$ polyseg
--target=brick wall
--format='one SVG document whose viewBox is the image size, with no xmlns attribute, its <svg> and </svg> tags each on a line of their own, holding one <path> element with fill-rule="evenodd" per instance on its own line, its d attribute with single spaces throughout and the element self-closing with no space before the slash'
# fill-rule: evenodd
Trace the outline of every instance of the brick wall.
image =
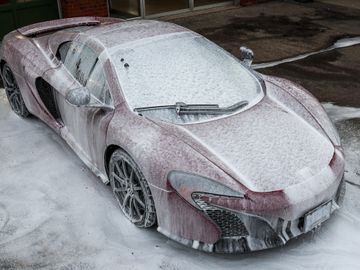
<svg viewBox="0 0 360 270">
<path fill-rule="evenodd" d="M 107 1 L 108 0 L 61 0 L 62 17 L 66 18 L 70 17 L 89 16 L 104 16 L 104 17 L 108 16 Z"/>
</svg>

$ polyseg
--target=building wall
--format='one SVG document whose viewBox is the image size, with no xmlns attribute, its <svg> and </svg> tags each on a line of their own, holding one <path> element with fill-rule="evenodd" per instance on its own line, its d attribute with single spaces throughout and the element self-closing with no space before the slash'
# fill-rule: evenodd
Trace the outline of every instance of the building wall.
<svg viewBox="0 0 360 270">
<path fill-rule="evenodd" d="M 104 17 L 108 16 L 108 5 L 107 0 L 60 0 L 61 6 L 62 17 L 67 18 L 67 17 L 90 16 L 104 16 Z M 239 4 L 244 6 L 258 3 L 267 1 L 269 0 L 235 0 L 234 3 Z"/>
<path fill-rule="evenodd" d="M 104 17 L 108 16 L 108 13 L 107 0 L 60 0 L 61 3 L 62 17 L 66 18 L 68 17 L 91 16 L 100 16 Z"/>
<path fill-rule="evenodd" d="M 244 6 L 251 5 L 264 2 L 268 1 L 270 0 L 240 0 L 239 3 L 240 1 L 240 5 Z"/>
</svg>

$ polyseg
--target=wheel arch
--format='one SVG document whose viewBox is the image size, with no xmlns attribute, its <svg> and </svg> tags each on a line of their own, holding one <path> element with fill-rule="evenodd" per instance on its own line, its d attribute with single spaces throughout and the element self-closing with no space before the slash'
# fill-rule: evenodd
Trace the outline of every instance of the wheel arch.
<svg viewBox="0 0 360 270">
<path fill-rule="evenodd" d="M 109 166 L 110 159 L 113 153 L 117 150 L 121 150 L 123 151 L 131 157 L 137 164 L 142 169 L 140 165 L 136 160 L 134 156 L 132 155 L 130 150 L 125 148 L 121 146 L 115 142 L 116 143 L 110 144 L 108 145 L 105 150 L 104 155 L 104 166 L 107 176 L 109 177 L 108 173 L 109 173 Z"/>
<path fill-rule="evenodd" d="M 110 159 L 112 155 L 116 150 L 120 149 L 124 151 L 126 151 L 123 148 L 117 145 L 113 144 L 109 145 L 108 145 L 105 151 L 104 156 L 104 165 L 107 176 L 109 177 L 109 166 Z"/>
<path fill-rule="evenodd" d="M 0 87 L 4 87 L 4 85 L 2 75 L 2 71 L 3 67 L 6 63 L 5 60 L 1 59 L 0 62 Z"/>
<path fill-rule="evenodd" d="M 2 59 L 0 61 L 0 71 L 1 73 L 4 66 L 6 63 L 6 61 Z"/>
<path fill-rule="evenodd" d="M 4 88 L 4 84 L 2 80 L 3 80 L 2 75 L 3 67 L 5 66 L 6 62 L 4 59 L 1 59 L 0 62 L 0 86 L 3 86 Z"/>
</svg>

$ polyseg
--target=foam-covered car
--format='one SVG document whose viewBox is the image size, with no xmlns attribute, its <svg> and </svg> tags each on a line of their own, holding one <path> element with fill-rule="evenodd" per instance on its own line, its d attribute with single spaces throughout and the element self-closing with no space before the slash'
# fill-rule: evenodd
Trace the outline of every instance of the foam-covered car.
<svg viewBox="0 0 360 270">
<path fill-rule="evenodd" d="M 338 134 L 321 105 L 308 91 L 290 81 L 260 74 L 251 68 L 251 51 L 242 48 L 242 60 L 238 59 L 197 33 L 174 24 L 147 20 L 124 21 L 110 18 L 84 17 L 57 20 L 23 27 L 6 35 L 0 49 L 1 73 L 8 99 L 14 112 L 23 117 L 34 115 L 55 130 L 104 183 L 110 183 L 121 209 L 130 221 L 140 227 L 157 226 L 159 232 L 180 243 L 209 252 L 244 252 L 280 246 L 292 238 L 312 230 L 322 224 L 338 208 L 344 194 L 344 158 Z"/>
</svg>

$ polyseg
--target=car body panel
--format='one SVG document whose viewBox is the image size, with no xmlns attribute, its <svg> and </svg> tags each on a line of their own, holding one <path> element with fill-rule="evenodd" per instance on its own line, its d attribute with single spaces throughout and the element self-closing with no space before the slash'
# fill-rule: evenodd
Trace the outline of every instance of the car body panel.
<svg viewBox="0 0 360 270">
<path fill-rule="evenodd" d="M 334 200 L 344 173 L 344 158 L 337 134 L 323 109 L 316 99 L 304 89 L 286 80 L 258 74 L 263 80 L 265 96 L 256 103 L 232 114 L 196 123 L 186 124 L 175 124 L 143 116 L 130 109 L 122 92 L 121 85 L 110 57 L 112 52 L 121 46 L 130 46 L 134 43 L 149 42 L 160 36 L 166 38 L 174 34 L 191 31 L 175 24 L 144 20 L 128 21 L 106 18 L 85 17 L 76 19 L 66 19 L 33 25 L 10 33 L 5 37 L 0 52 L 0 60 L 9 64 L 19 85 L 25 103 L 30 112 L 54 129 L 70 146 L 85 163 L 104 183 L 108 183 L 107 170 L 107 152 L 118 147 L 126 151 L 137 163 L 148 182 L 153 196 L 157 213 L 158 230 L 167 236 L 184 244 L 207 251 L 218 251 L 220 245 L 224 252 L 242 252 L 283 245 L 287 240 L 303 233 L 300 223 L 307 212 L 326 202 Z M 69 104 L 65 99 L 66 94 L 71 90 L 81 86 L 56 56 L 59 46 L 68 40 L 85 44 L 95 51 L 106 76 L 114 106 L 112 111 L 87 106 L 77 107 Z M 242 218 L 249 231 L 249 235 L 236 239 L 238 246 L 223 246 L 222 227 L 207 214 L 206 209 L 211 209 Z M 199 184 L 175 185 L 171 176 L 176 172 L 201 177 L 206 185 L 218 185 L 242 195 L 238 197 L 205 194 L 195 198 L 194 194 L 201 192 Z M 61 118 L 55 119 L 39 95 L 37 84 L 38 79 L 45 81 L 54 91 Z M 212 206 L 203 210 L 199 204 L 200 197 L 202 205 Z M 268 231 L 271 236 L 261 233 L 257 230 Z"/>
<path fill-rule="evenodd" d="M 248 110 L 228 117 L 203 123 L 184 125 L 183 127 L 194 138 L 193 142 L 197 141 L 210 151 L 214 152 L 228 167 L 238 175 L 242 183 L 253 191 L 264 192 L 282 190 L 292 185 L 296 185 L 308 179 L 312 175 L 316 174 L 329 164 L 334 152 L 334 148 L 327 138 L 284 105 L 271 98 L 272 93 L 268 91 L 264 99 Z"/>
</svg>

